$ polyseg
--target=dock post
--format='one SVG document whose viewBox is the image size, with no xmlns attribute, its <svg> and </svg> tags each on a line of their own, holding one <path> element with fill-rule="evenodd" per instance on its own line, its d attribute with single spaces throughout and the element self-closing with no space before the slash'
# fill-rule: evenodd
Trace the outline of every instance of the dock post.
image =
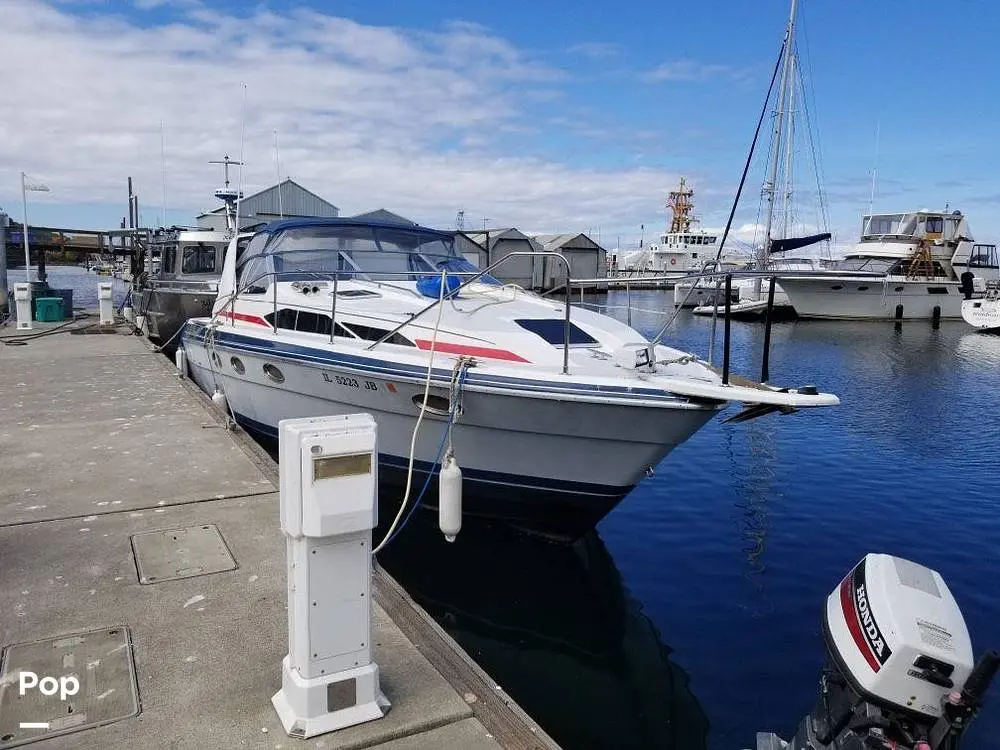
<svg viewBox="0 0 1000 750">
<path fill-rule="evenodd" d="M 763 348 L 761 371 L 761 383 L 767 383 L 769 379 L 769 353 L 771 337 L 771 330 L 773 319 L 773 310 L 776 282 L 776 277 L 772 276 L 770 280 L 767 305 L 765 312 L 765 324 Z"/>
<path fill-rule="evenodd" d="M 8 312 L 9 308 L 9 292 L 7 271 L 6 238 L 8 223 L 8 216 L 4 213 L 0 211 L 0 313 Z"/>
<path fill-rule="evenodd" d="M 289 651 L 282 663 L 282 687 L 271 699 L 288 736 L 304 739 L 384 717 L 390 705 L 380 689 L 378 665 L 373 661 L 372 626 L 372 532 L 377 522 L 376 478 L 377 426 L 370 414 L 282 420 L 279 424 L 280 526 L 286 537 L 288 587 L 287 598 Z"/>
<path fill-rule="evenodd" d="M 725 281 L 724 336 L 723 369 L 722 381 L 724 385 L 729 385 L 730 351 L 731 317 L 731 293 L 732 275 L 726 274 Z"/>
</svg>

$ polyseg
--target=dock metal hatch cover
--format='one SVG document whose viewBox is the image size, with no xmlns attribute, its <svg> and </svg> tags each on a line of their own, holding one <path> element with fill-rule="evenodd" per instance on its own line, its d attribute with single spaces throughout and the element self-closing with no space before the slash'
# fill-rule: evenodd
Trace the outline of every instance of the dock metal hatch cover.
<svg viewBox="0 0 1000 750">
<path fill-rule="evenodd" d="M 0 659 L 0 750 L 21 746 L 40 740 L 102 726 L 138 715 L 140 710 L 130 634 L 125 626 L 113 626 L 103 629 L 66 635 L 48 639 L 11 645 L 5 648 Z M 58 678 L 73 676 L 79 681 L 79 692 L 62 700 L 59 690 L 47 696 L 36 687 L 27 689 L 24 696 L 20 696 L 20 677 L 22 672 L 33 672 L 40 680 L 44 677 Z"/>
<path fill-rule="evenodd" d="M 198 526 L 135 534 L 131 539 L 140 584 L 149 584 L 233 570 L 237 569 L 237 564 L 219 530 L 213 523 Z"/>
</svg>

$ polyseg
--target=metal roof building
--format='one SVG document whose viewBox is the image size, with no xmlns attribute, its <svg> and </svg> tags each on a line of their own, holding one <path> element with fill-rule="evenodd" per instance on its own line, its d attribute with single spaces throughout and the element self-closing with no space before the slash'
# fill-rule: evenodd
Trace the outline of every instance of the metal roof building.
<svg viewBox="0 0 1000 750">
<path fill-rule="evenodd" d="M 239 224 L 240 228 L 285 218 L 335 218 L 339 216 L 339 208 L 290 179 L 286 179 L 278 184 L 241 199 L 239 206 Z M 225 206 L 215 209 L 197 216 L 198 228 L 212 229 L 219 231 L 225 231 Z"/>
<path fill-rule="evenodd" d="M 542 251 L 542 246 L 534 239 L 514 228 L 499 228 L 486 231 L 467 231 L 462 234 L 481 248 L 485 257 L 480 257 L 479 267 L 484 268 L 515 252 Z M 543 289 L 543 258 L 535 257 L 515 257 L 498 268 L 491 274 L 502 282 L 518 284 L 526 289 Z M 463 253 L 471 261 L 470 253 L 462 249 Z"/>
<path fill-rule="evenodd" d="M 381 208 L 356 215 L 352 218 L 377 221 L 388 223 L 393 223 L 408 226 L 417 226 L 417 223 L 396 213 L 384 208 Z"/>
<path fill-rule="evenodd" d="M 584 233 L 550 235 L 537 235 L 533 238 L 545 251 L 561 253 L 569 262 L 572 278 L 584 279 L 607 278 L 607 251 Z M 550 258 L 542 258 L 542 288 L 550 289 L 565 283 L 565 268 L 562 263 Z M 594 289 L 602 285 L 596 283 L 584 286 L 585 289 Z"/>
</svg>

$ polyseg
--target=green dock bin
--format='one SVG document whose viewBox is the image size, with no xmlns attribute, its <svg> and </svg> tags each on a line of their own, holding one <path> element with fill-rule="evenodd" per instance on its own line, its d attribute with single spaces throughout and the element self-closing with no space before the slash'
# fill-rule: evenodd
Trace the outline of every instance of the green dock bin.
<svg viewBox="0 0 1000 750">
<path fill-rule="evenodd" d="M 57 322 L 63 320 L 63 297 L 40 297 L 36 299 L 36 311 L 35 320 L 41 322 Z"/>
</svg>

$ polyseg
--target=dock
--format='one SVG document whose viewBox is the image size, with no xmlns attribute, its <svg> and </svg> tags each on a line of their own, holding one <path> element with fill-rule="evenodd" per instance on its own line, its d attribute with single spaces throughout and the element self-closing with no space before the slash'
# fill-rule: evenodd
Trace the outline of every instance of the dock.
<svg viewBox="0 0 1000 750">
<path fill-rule="evenodd" d="M 281 685 L 281 660 L 287 651 L 285 540 L 278 526 L 278 469 L 271 457 L 238 428 L 228 428 L 222 414 L 162 356 L 123 328 L 97 336 L 98 327 L 38 337 L 42 323 L 30 332 L 0 326 L 0 642 L 5 659 L 0 676 L 0 750 L 26 745 L 32 748 L 382 748 L 386 750 L 519 748 L 549 750 L 558 745 L 376 564 L 373 583 L 375 652 L 383 690 L 393 705 L 386 718 L 306 740 L 287 737 L 269 700 Z M 20 698 L 14 670 L 56 675 L 73 672 L 81 676 L 79 693 L 67 700 L 35 694 Z M 45 723 L 48 729 L 20 728 L 21 723 Z"/>
</svg>

